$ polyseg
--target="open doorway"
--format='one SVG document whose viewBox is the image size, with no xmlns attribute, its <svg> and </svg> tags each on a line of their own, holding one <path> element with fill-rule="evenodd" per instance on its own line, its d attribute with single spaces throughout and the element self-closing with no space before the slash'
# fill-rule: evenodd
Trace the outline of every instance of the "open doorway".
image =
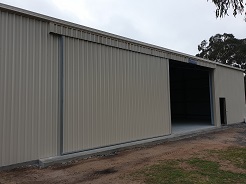
<svg viewBox="0 0 246 184">
<path fill-rule="evenodd" d="M 226 99 L 224 98 L 219 98 L 220 106 L 220 113 L 221 125 L 227 125 L 227 121 L 226 106 Z"/>
<path fill-rule="evenodd" d="M 210 87 L 210 69 L 193 64 L 191 64 L 170 60 L 169 66 L 170 68 L 170 86 L 171 108 L 171 113 L 172 133 L 178 133 L 187 132 L 200 129 L 207 128 L 212 126 L 211 100 Z"/>
</svg>

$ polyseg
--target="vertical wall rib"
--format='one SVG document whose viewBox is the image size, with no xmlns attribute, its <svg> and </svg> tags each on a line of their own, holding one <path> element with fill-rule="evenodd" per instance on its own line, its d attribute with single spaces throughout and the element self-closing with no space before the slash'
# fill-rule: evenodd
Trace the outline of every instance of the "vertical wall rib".
<svg viewBox="0 0 246 184">
<path fill-rule="evenodd" d="M 27 161 L 36 160 L 40 158 L 56 155 L 57 141 L 56 132 L 57 134 L 58 100 L 58 38 L 49 34 L 48 27 L 48 23 L 5 12 L 0 12 L 0 149 L 0 166 L 9 165 Z"/>
<path fill-rule="evenodd" d="M 65 46 L 64 75 L 65 79 L 64 88 L 64 152 L 66 153 L 110 145 L 125 142 L 165 135 L 170 134 L 169 92 L 168 61 L 164 59 L 156 57 L 112 47 L 81 40 L 66 37 Z"/>
</svg>

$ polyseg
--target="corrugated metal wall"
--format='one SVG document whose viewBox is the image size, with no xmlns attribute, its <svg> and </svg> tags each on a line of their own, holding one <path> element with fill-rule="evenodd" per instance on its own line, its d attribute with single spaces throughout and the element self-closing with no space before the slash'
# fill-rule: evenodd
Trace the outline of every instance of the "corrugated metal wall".
<svg viewBox="0 0 246 184">
<path fill-rule="evenodd" d="M 218 126 L 220 121 L 219 113 L 219 97 L 225 97 L 227 105 L 227 118 L 229 123 L 235 123 L 243 121 L 245 114 L 244 86 L 242 72 L 222 66 L 191 56 L 106 33 L 29 12 L 0 4 L 0 150 L 0 167 L 57 155 L 59 151 L 61 141 L 64 153 L 73 152 L 137 140 L 170 134 L 171 130 L 170 124 L 169 65 L 166 58 L 184 62 L 189 62 L 214 69 L 213 76 L 213 86 L 215 113 L 215 120 Z M 60 103 L 59 98 L 60 90 L 59 65 L 58 60 L 62 62 L 62 57 L 59 58 L 61 46 L 60 37 L 65 35 L 64 46 L 64 118 L 60 120 L 59 107 Z M 60 127 L 63 128 L 63 140 L 60 139 Z M 59 124 L 63 120 L 63 126 Z"/>
<path fill-rule="evenodd" d="M 48 23 L 1 11 L 0 12 L 0 166 L 3 166 L 27 161 L 36 160 L 44 157 L 53 156 L 57 154 L 58 94 L 58 38 L 49 34 Z"/>
<path fill-rule="evenodd" d="M 66 37 L 64 44 L 65 49 L 64 74 L 65 79 L 64 102 L 64 153 L 71 152 L 99 147 L 136 140 L 170 134 L 170 119 L 169 84 L 168 61 L 165 59 L 134 52 L 90 42 Z"/>
<path fill-rule="evenodd" d="M 50 27 L 49 29 L 51 33 L 54 33 L 59 35 L 63 35 L 68 37 L 80 39 L 88 41 L 95 43 L 106 45 L 112 47 L 118 48 L 131 51 L 149 55 L 159 57 L 171 59 L 179 61 L 188 63 L 191 62 L 195 63 L 194 62 L 198 65 L 210 68 L 215 68 L 216 64 L 208 60 L 204 60 L 204 59 L 186 55 L 182 53 L 177 52 L 166 49 L 152 45 L 140 42 L 122 37 L 103 32 L 89 28 L 83 27 L 76 25 L 71 26 L 67 24 L 66 25 L 59 23 L 54 22 L 50 22 Z"/>
<path fill-rule="evenodd" d="M 244 83 L 243 72 L 242 72 L 235 70 L 230 69 L 222 66 L 217 65 L 216 69 L 214 72 L 214 77 L 215 99 L 215 105 L 216 103 L 215 109 L 216 121 L 217 125 L 220 125 L 220 113 L 219 98 L 221 97 L 226 98 L 227 116 L 227 120 L 228 124 L 243 122 L 244 121 L 245 113 L 245 100 L 244 87 Z"/>
</svg>

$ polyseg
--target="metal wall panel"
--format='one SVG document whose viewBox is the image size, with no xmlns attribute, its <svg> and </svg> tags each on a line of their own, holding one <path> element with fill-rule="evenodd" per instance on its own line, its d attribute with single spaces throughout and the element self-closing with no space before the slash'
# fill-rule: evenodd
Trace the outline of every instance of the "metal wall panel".
<svg viewBox="0 0 246 184">
<path fill-rule="evenodd" d="M 189 58 L 199 65 L 214 69 L 213 76 L 213 93 L 215 112 L 215 120 L 219 125 L 219 97 L 225 97 L 227 101 L 227 116 L 229 124 L 243 121 L 245 114 L 244 86 L 242 72 L 238 69 L 218 64 L 200 58 L 122 37 L 31 12 L 5 5 L 0 3 L 0 150 L 0 167 L 57 155 L 60 141 L 63 141 L 64 153 L 83 150 L 131 141 L 170 134 L 170 105 L 168 63 L 167 59 L 171 59 L 184 62 L 189 62 Z M 64 95 L 64 140 L 60 140 L 59 113 L 59 78 L 58 64 L 59 56 L 59 38 L 65 34 L 64 49 L 65 88 Z"/>
<path fill-rule="evenodd" d="M 226 67 L 217 65 L 216 69 L 214 72 L 214 82 L 215 100 L 214 98 L 215 104 L 215 109 L 216 121 L 217 125 L 220 125 L 220 113 L 219 98 L 222 97 L 226 98 L 227 116 L 227 120 L 228 124 L 243 122 L 244 121 L 245 113 L 245 103 L 244 82 L 243 71 L 233 70 L 231 69 Z"/>
<path fill-rule="evenodd" d="M 64 43 L 65 50 L 64 57 L 64 75 L 65 81 L 64 86 L 64 153 L 72 152 L 100 147 L 137 140 L 170 134 L 170 114 L 168 61 L 165 59 L 134 52 L 81 40 L 66 37 Z"/>
<path fill-rule="evenodd" d="M 57 139 L 58 95 L 58 38 L 49 34 L 48 23 L 1 11 L 0 12 L 0 167 L 13 164 L 35 160 L 45 157 L 57 155 Z"/>
<path fill-rule="evenodd" d="M 171 59 L 188 63 L 188 60 L 191 59 L 195 61 L 197 65 L 203 66 L 211 68 L 215 68 L 216 64 L 212 62 L 207 60 L 205 61 L 204 59 L 192 56 L 187 55 L 182 53 L 176 52 L 163 48 L 139 42 L 114 35 L 109 35 L 105 33 L 100 33 L 99 31 L 91 29 L 89 30 L 85 28 L 83 29 L 82 27 L 70 26 L 58 23 L 52 22 L 50 22 L 49 31 L 56 34 L 63 35 L 68 37 L 75 38 L 83 40 L 101 44 L 122 49 L 141 53 L 153 56 L 164 58 Z"/>
</svg>

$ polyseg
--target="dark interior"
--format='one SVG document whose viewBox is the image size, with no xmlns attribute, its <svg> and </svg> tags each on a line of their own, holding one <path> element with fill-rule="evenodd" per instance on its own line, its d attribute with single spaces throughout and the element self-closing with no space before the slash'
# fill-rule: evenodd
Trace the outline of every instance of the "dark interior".
<svg viewBox="0 0 246 184">
<path fill-rule="evenodd" d="M 186 63 L 182 62 L 173 61 L 171 60 L 169 65 L 170 69 L 170 85 L 171 107 L 171 114 L 172 122 L 178 121 L 185 122 L 189 121 L 202 122 L 206 121 L 211 123 L 210 97 L 209 78 L 209 69 L 193 64 Z"/>
</svg>

